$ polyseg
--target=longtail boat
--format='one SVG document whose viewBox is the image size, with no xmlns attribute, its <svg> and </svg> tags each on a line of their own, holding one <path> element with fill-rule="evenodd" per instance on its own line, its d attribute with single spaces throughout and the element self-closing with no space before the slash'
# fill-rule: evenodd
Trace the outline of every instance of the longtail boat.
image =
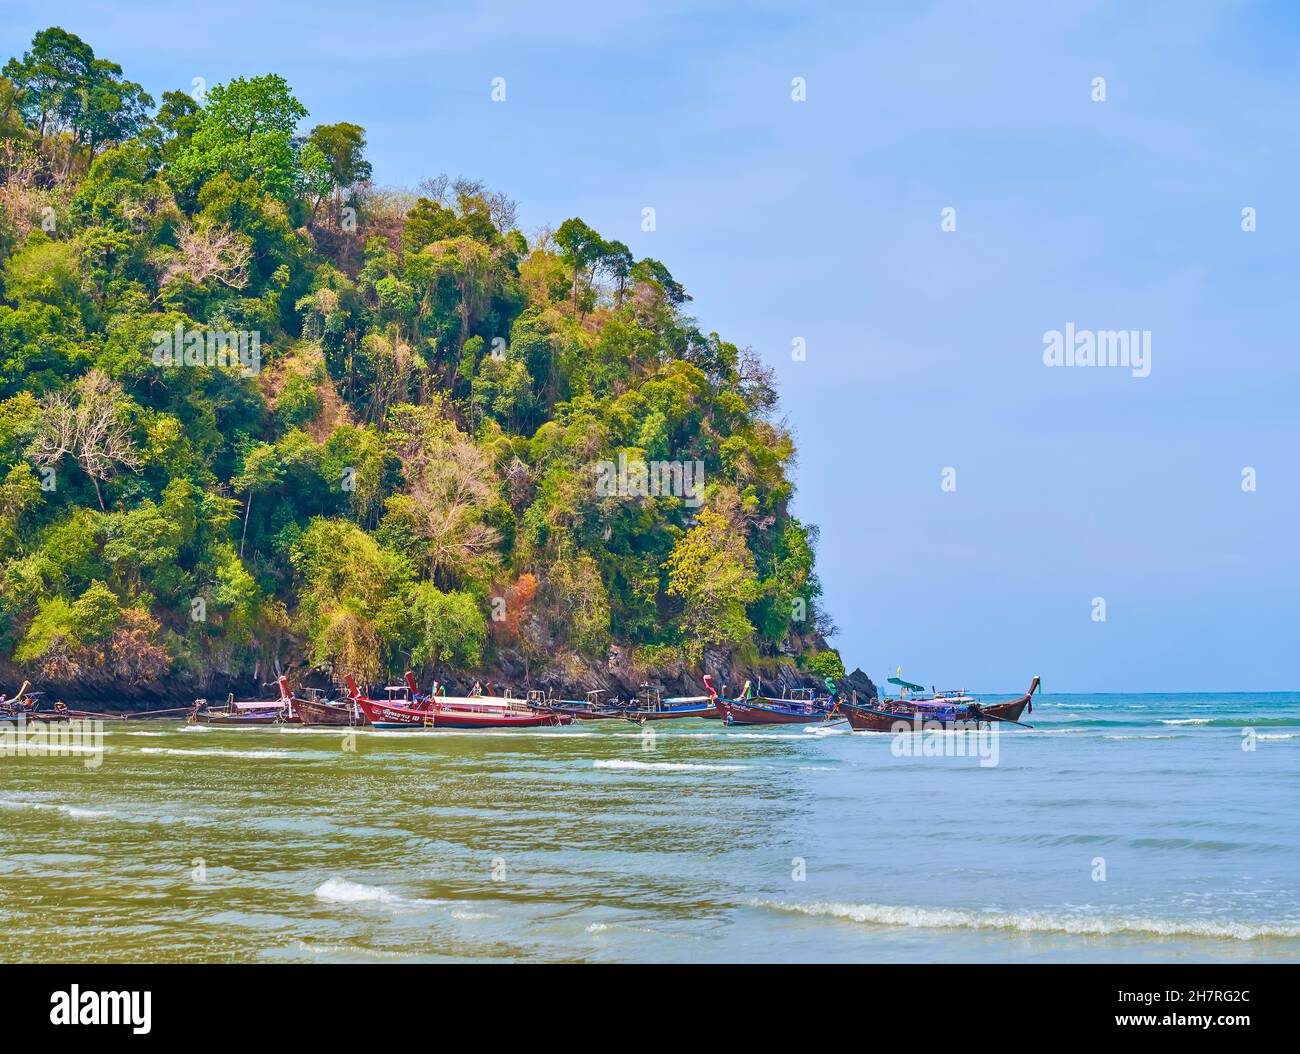
<svg viewBox="0 0 1300 1054">
<path fill-rule="evenodd" d="M 408 673 L 408 684 L 398 689 L 402 694 L 394 696 L 392 688 L 387 702 L 370 699 L 361 693 L 350 676 L 346 679 L 353 698 L 375 729 L 388 730 L 430 728 L 473 729 L 496 728 L 528 728 L 571 724 L 573 719 L 568 715 L 534 709 L 525 705 L 519 700 L 489 696 L 454 697 L 436 694 L 421 695 L 410 687 L 414 677 Z"/>
<path fill-rule="evenodd" d="M 11 723 L 41 721 L 66 721 L 81 716 L 81 712 L 69 710 L 62 701 L 56 702 L 51 710 L 41 710 L 40 692 L 28 692 L 30 681 L 25 681 L 12 698 L 0 697 L 0 722 Z"/>
<path fill-rule="evenodd" d="M 1032 695 L 1040 688 L 1040 679 L 1036 675 L 1024 696 L 1002 703 L 982 704 L 964 692 L 935 692 L 929 696 L 879 700 L 870 705 L 841 701 L 840 709 L 854 730 L 882 732 L 922 730 L 966 730 L 1003 723 L 1028 727 L 1018 720 L 1027 709 L 1032 714 Z M 906 689 L 924 692 L 924 688 L 903 682 Z M 900 683 L 891 678 L 889 683 Z"/>
<path fill-rule="evenodd" d="M 583 720 L 604 719 L 613 719 L 623 717 L 628 708 L 628 704 L 617 701 L 603 702 L 600 698 L 606 690 L 593 690 L 587 692 L 585 701 L 577 700 L 553 699 L 542 692 L 534 690 L 529 692 L 528 702 L 533 708 L 549 710 Z"/>
<path fill-rule="evenodd" d="M 733 699 L 717 697 L 716 704 L 721 712 L 724 723 L 729 725 L 788 724 L 812 724 L 844 719 L 830 698 L 819 698 L 814 689 L 794 689 L 781 699 L 750 694 L 750 682 L 746 681 L 740 697 Z M 704 680 L 712 692 L 712 686 L 707 676 Z"/>
<path fill-rule="evenodd" d="M 640 723 L 648 721 L 694 717 L 716 719 L 723 715 L 716 704 L 717 693 L 704 696 L 663 698 L 661 688 L 643 683 L 636 701 L 620 714 L 626 719 Z"/>
<path fill-rule="evenodd" d="M 287 693 L 287 683 L 283 677 L 276 683 L 282 695 L 274 700 L 235 700 L 233 694 L 229 694 L 223 708 L 216 708 L 209 705 L 205 699 L 196 699 L 186 722 L 226 726 L 269 725 L 294 720 L 290 710 L 291 698 Z"/>
<path fill-rule="evenodd" d="M 297 692 L 291 692 L 286 677 L 278 678 L 282 697 L 286 701 L 282 717 L 285 721 L 300 723 L 306 726 L 358 726 L 366 723 L 360 708 L 351 700 L 331 700 L 327 693 L 319 689 L 300 687 Z"/>
</svg>

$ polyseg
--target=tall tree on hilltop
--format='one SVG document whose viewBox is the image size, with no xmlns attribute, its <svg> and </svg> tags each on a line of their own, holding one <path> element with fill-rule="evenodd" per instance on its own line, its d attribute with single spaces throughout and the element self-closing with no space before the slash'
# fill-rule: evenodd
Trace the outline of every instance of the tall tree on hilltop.
<svg viewBox="0 0 1300 1054">
<path fill-rule="evenodd" d="M 340 219 L 343 190 L 359 182 L 369 180 L 372 172 L 370 163 L 364 158 L 365 142 L 365 130 L 361 126 L 346 122 L 330 125 L 317 125 L 310 133 L 309 142 L 317 148 L 325 160 L 332 186 L 335 204 L 335 223 Z"/>
<path fill-rule="evenodd" d="M 188 195 L 196 194 L 200 184 L 224 172 L 238 181 L 253 179 L 262 189 L 287 202 L 292 196 L 297 172 L 297 153 L 292 133 L 309 111 L 293 96 L 286 81 L 278 75 L 270 74 L 249 79 L 236 78 L 209 91 L 190 140 L 175 158 L 169 172 L 176 187 Z"/>
</svg>

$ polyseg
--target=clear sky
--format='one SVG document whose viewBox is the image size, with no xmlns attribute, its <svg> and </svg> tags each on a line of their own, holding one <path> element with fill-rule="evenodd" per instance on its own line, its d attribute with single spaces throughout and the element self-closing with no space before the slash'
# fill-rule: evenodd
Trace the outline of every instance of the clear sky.
<svg viewBox="0 0 1300 1054">
<path fill-rule="evenodd" d="M 800 444 L 796 513 L 821 527 L 819 569 L 845 661 L 881 678 L 897 667 L 928 684 L 1004 691 L 1038 674 L 1055 691 L 1294 690 L 1300 610 L 1296 208 L 1300 146 L 1300 15 L 1285 3 L 830 4 L 530 3 L 81 2 L 6 0 L 0 52 L 19 55 L 37 29 L 56 24 L 80 35 L 153 93 L 273 71 L 285 75 L 317 122 L 353 121 L 366 127 L 376 182 L 403 187 L 441 171 L 480 178 L 518 200 L 524 229 L 578 215 L 602 233 L 663 261 L 692 294 L 701 326 L 760 353 L 778 369 L 785 412 Z M 1045 331 L 1150 330 L 1150 376 L 1114 368 L 1048 368 L 1043 361 Z M 806 102 L 792 101 L 792 78 L 806 78 Z M 643 207 L 656 209 L 657 230 L 641 231 Z M 494 77 L 505 77 L 506 102 L 491 101 Z M 1257 231 L 1242 231 L 1242 209 L 1255 208 Z M 956 209 L 956 230 L 941 230 L 942 209 Z M 791 359 L 794 338 L 806 340 L 806 361 Z M 1242 490 L 1244 468 L 1256 470 L 1257 490 Z M 1095 77 L 1105 77 L 1105 102 L 1093 101 Z M 955 469 L 956 490 L 941 489 L 944 469 Z"/>
</svg>

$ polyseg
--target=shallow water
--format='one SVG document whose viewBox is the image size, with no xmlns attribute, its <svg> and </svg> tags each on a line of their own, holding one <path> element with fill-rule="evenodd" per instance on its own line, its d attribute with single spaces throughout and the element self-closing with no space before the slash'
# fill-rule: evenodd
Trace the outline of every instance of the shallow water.
<svg viewBox="0 0 1300 1054">
<path fill-rule="evenodd" d="M 7 961 L 397 961 L 446 959 L 884 961 L 1282 961 L 1300 958 L 1300 694 L 1058 696 L 1036 699 L 1032 730 L 907 736 L 847 733 L 845 726 L 731 729 L 694 719 L 656 724 L 652 741 L 622 722 L 603 721 L 550 730 L 380 732 L 264 727 L 216 730 L 155 720 L 105 724 L 102 756 L 0 757 L 0 957 Z"/>
</svg>

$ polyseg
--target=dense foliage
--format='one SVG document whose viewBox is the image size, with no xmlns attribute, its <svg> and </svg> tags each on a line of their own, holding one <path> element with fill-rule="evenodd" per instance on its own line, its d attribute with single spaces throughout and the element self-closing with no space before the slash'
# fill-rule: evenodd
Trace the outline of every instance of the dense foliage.
<svg viewBox="0 0 1300 1054">
<path fill-rule="evenodd" d="M 637 667 L 699 662 L 709 645 L 753 661 L 782 654 L 823 675 L 840 671 L 838 656 L 824 647 L 813 556 L 815 530 L 788 514 L 793 441 L 777 419 L 771 375 L 752 354 L 698 328 L 685 309 L 691 298 L 666 267 L 598 234 L 576 217 L 527 237 L 516 227 L 514 203 L 473 181 L 437 178 L 406 194 L 373 187 L 362 127 L 347 122 L 298 132 L 308 113 L 280 76 L 237 78 L 196 100 L 168 91 L 159 104 L 73 34 L 50 28 L 2 69 L 0 101 L 0 650 L 27 673 L 65 680 L 100 672 L 131 681 L 308 663 L 371 679 L 410 665 L 437 672 L 478 670 L 504 658 L 534 669 L 606 664 L 614 646 Z M 610 493 L 598 485 L 602 461 L 703 463 L 701 494 Z M 255 357 L 206 356 L 216 333 Z"/>
</svg>

